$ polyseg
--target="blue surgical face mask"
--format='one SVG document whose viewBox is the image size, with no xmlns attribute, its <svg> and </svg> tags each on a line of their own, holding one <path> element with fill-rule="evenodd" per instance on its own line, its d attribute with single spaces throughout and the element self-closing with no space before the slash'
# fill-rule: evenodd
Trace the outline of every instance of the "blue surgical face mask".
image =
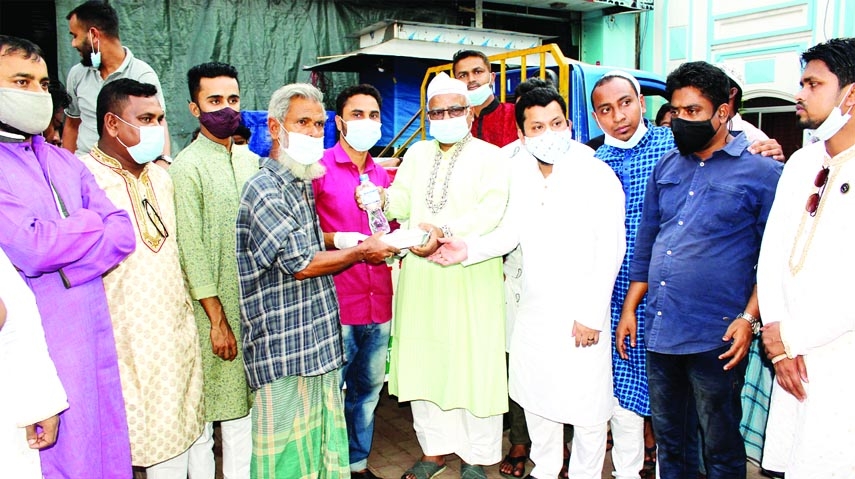
<svg viewBox="0 0 855 479">
<path fill-rule="evenodd" d="M 88 33 L 89 43 L 92 49 L 90 56 L 91 66 L 95 69 L 99 69 L 101 65 L 101 57 L 100 44 L 99 47 L 99 51 L 95 52 L 95 47 L 92 38 L 91 31 Z"/>
<path fill-rule="evenodd" d="M 468 96 L 470 104 L 474 106 L 478 106 L 482 104 L 493 94 L 492 85 L 488 83 L 481 86 L 474 90 L 468 91 Z"/>
<path fill-rule="evenodd" d="M 463 116 L 438 120 L 430 120 L 429 127 L 430 135 L 440 143 L 445 144 L 453 144 L 463 139 L 470 131 L 470 127 L 468 123 L 468 114 Z"/>
<path fill-rule="evenodd" d="M 117 137 L 118 142 L 127 149 L 128 153 L 134 160 L 137 164 L 145 164 L 154 160 L 163 153 L 165 141 L 165 132 L 163 126 L 137 126 L 129 123 L 117 115 L 114 114 L 119 120 L 139 131 L 140 140 L 137 145 L 127 146 Z"/>
</svg>

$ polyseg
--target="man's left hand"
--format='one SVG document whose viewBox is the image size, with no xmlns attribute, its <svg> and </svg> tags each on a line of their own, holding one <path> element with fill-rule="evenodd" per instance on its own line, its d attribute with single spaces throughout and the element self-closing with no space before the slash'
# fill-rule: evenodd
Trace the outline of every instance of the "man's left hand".
<svg viewBox="0 0 855 479">
<path fill-rule="evenodd" d="M 414 247 L 409 248 L 410 252 L 420 257 L 426 258 L 435 252 L 440 246 L 437 238 L 445 237 L 439 227 L 427 223 L 421 223 L 417 226 L 422 230 L 430 232 L 429 240 L 422 246 Z"/>
<path fill-rule="evenodd" d="M 781 146 L 776 139 L 770 139 L 766 140 L 759 140 L 752 143 L 748 149 L 751 153 L 773 158 L 775 160 L 781 162 L 785 161 L 785 157 Z"/>
<path fill-rule="evenodd" d="M 753 338 L 753 333 L 751 325 L 745 319 L 737 318 L 731 322 L 722 340 L 723 342 L 733 341 L 731 347 L 724 353 L 717 358 L 722 360 L 730 358 L 730 361 L 724 366 L 724 370 L 729 370 L 733 368 L 746 356 Z"/>
</svg>

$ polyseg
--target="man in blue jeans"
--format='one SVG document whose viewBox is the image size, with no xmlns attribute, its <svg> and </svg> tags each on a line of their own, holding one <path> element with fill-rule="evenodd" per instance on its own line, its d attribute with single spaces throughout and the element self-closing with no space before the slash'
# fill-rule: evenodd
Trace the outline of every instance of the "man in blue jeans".
<svg viewBox="0 0 855 479">
<path fill-rule="evenodd" d="M 384 381 L 392 312 L 392 285 L 390 268 L 385 264 L 357 263 L 333 275 L 340 308 L 343 344 L 346 363 L 342 370 L 342 379 L 346 384 L 345 413 L 348 435 L 351 473 L 354 479 L 378 479 L 367 467 L 374 431 L 374 413 Z M 377 88 L 367 84 L 346 87 L 337 97 L 335 120 L 340 139 L 332 148 L 326 150 L 320 163 L 325 167 L 326 173 L 312 182 L 317 208 L 326 247 L 342 249 L 354 246 L 371 234 L 367 215 L 354 200 L 354 192 L 360 183 L 360 174 L 367 174 L 373 184 L 384 188 L 389 186 L 390 180 L 385 169 L 374 162 L 369 151 L 381 137 L 380 111 L 382 100 Z"/>
<path fill-rule="evenodd" d="M 696 440 L 698 420 L 703 433 L 703 452 L 709 479 L 737 479 L 746 477 L 746 454 L 739 427 L 742 414 L 740 397 L 745 371 L 744 357 L 760 325 L 756 291 L 755 271 L 762 235 L 782 166 L 778 161 L 748 152 L 749 142 L 743 133 L 734 137 L 728 130 L 729 79 L 721 70 L 705 62 L 684 63 L 667 77 L 666 90 L 672 106 L 671 126 L 677 148 L 665 154 L 655 167 L 648 182 L 634 256 L 630 266 L 630 285 L 616 333 L 616 347 L 625 355 L 627 335 L 633 348 L 636 344 L 636 309 L 649 288 L 646 316 L 647 367 L 653 425 L 656 435 L 661 479 L 683 479 L 697 476 L 698 458 L 690 444 Z"/>
</svg>

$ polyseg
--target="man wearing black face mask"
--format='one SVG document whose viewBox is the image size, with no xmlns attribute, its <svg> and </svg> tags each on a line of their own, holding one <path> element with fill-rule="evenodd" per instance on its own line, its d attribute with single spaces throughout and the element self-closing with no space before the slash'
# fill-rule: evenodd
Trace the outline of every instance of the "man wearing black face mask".
<svg viewBox="0 0 855 479">
<path fill-rule="evenodd" d="M 251 400 L 244 373 L 241 343 L 237 262 L 235 250 L 235 224 L 241 191 L 246 180 L 258 170 L 258 157 L 247 149 L 234 148 L 232 137 L 240 123 L 240 94 L 237 70 L 233 66 L 216 61 L 194 66 L 188 71 L 189 110 L 200 122 L 200 135 L 178 155 L 169 170 L 174 183 L 177 224 L 177 238 L 182 267 L 188 280 L 202 349 L 206 426 L 202 436 L 190 450 L 190 468 L 202 477 L 214 477 L 212 421 L 220 421 L 223 435 L 223 469 L 225 479 L 248 477 L 251 452 L 251 423 L 249 415 Z"/>
<path fill-rule="evenodd" d="M 705 62 L 684 63 L 667 77 L 667 90 L 672 106 L 671 126 L 677 148 L 666 154 L 655 166 L 647 187 L 634 255 L 630 267 L 630 282 L 615 340 L 620 345 L 628 334 L 635 334 L 637 305 L 650 288 L 646 312 L 647 366 L 653 426 L 657 436 L 659 469 L 662 479 L 693 477 L 698 471 L 697 455 L 686 446 L 696 439 L 697 424 L 685 410 L 694 402 L 704 440 L 704 455 L 709 479 L 746 477 L 746 454 L 739 428 L 741 415 L 740 393 L 745 371 L 744 359 L 753 336 L 759 329 L 759 312 L 755 284 L 755 271 L 761 239 L 782 166 L 770 158 L 752 154 L 744 134 L 733 137 L 727 129 L 729 81 L 721 70 Z"/>
</svg>

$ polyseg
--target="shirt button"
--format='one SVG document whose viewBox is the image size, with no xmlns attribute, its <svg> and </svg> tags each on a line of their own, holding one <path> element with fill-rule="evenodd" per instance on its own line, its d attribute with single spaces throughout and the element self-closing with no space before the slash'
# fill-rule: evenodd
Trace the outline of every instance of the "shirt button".
<svg viewBox="0 0 855 479">
<path fill-rule="evenodd" d="M 681 227 L 684 223 L 681 219 L 679 222 L 678 220 L 678 225 L 681 225 Z"/>
<path fill-rule="evenodd" d="M 701 167 L 705 166 L 705 164 L 702 160 L 699 164 L 700 168 Z"/>
<path fill-rule="evenodd" d="M 690 191 L 689 194 L 689 196 L 693 196 L 694 195 L 694 191 Z"/>
<path fill-rule="evenodd" d="M 673 251 L 670 250 L 666 251 L 666 254 L 670 256 L 671 254 L 672 256 L 672 252 Z"/>
<path fill-rule="evenodd" d="M 660 284 L 661 286 L 665 286 L 666 284 L 666 282 L 665 281 L 661 281 Z"/>
<path fill-rule="evenodd" d="M 662 316 L 662 312 L 661 311 L 657 311 L 657 316 Z"/>
</svg>

